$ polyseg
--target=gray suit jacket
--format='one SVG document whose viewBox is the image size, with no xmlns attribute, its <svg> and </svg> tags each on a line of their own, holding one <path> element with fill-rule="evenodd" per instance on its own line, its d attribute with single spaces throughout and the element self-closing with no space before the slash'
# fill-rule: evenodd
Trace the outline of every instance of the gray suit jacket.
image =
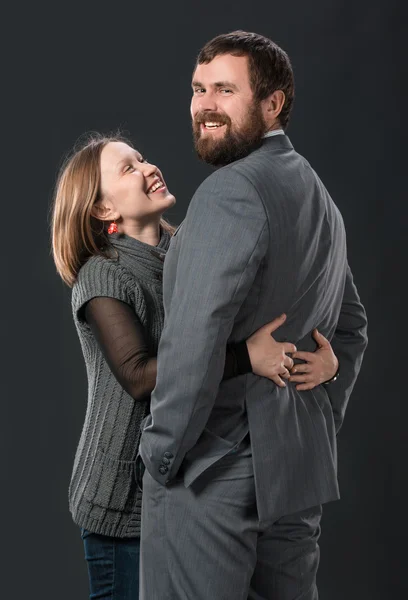
<svg viewBox="0 0 408 600">
<path fill-rule="evenodd" d="M 151 415 L 146 419 L 139 452 L 147 469 L 158 482 L 168 486 L 178 475 L 187 487 L 208 467 L 234 448 L 249 431 L 252 445 L 258 512 L 261 522 L 267 524 L 286 514 L 338 498 L 336 467 L 336 431 L 340 428 L 347 403 L 359 370 L 366 345 L 366 318 L 347 264 L 345 231 L 340 213 L 320 180 L 307 161 L 295 152 L 287 136 L 281 135 L 265 139 L 261 147 L 245 158 L 218 170 L 207 178 L 194 195 L 184 221 L 174 235 L 165 261 L 164 278 L 165 325 L 159 346 L 157 384 L 151 399 Z M 249 374 L 222 382 L 226 343 L 247 339 L 256 329 L 284 312 L 288 320 L 276 333 L 275 339 L 292 341 L 300 351 L 316 349 L 311 333 L 316 326 L 331 341 L 340 362 L 340 379 L 329 386 L 319 386 L 311 391 L 298 392 L 293 383 L 282 389 L 268 379 Z"/>
</svg>

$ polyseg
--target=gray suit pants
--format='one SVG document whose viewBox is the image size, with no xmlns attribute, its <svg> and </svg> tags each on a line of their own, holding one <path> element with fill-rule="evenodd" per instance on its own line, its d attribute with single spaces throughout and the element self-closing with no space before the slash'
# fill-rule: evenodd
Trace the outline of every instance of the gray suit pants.
<svg viewBox="0 0 408 600">
<path fill-rule="evenodd" d="M 140 600 L 317 600 L 316 576 L 319 560 L 318 538 L 320 533 L 321 505 L 296 514 L 283 517 L 266 529 L 260 529 L 257 513 L 251 447 L 247 436 L 236 451 L 222 458 L 186 488 L 181 480 L 165 487 L 156 482 L 146 470 L 143 480 L 143 510 L 141 544 L 141 571 Z"/>
</svg>

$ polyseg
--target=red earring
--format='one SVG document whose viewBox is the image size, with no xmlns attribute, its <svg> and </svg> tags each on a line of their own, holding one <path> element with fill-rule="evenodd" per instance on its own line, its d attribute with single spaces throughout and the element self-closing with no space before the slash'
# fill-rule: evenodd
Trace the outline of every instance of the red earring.
<svg viewBox="0 0 408 600">
<path fill-rule="evenodd" d="M 118 233 L 118 229 L 117 225 L 115 221 L 113 221 L 109 226 L 108 230 L 108 234 Z"/>
</svg>

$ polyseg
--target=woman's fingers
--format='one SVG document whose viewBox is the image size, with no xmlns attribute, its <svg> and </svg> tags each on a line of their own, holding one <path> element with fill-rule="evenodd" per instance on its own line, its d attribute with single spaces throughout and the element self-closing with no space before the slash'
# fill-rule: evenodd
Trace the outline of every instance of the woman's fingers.
<svg viewBox="0 0 408 600">
<path fill-rule="evenodd" d="M 328 340 L 317 330 L 317 327 L 313 332 L 313 337 L 317 343 L 320 347 L 330 346 L 330 344 Z"/>
<path fill-rule="evenodd" d="M 271 377 L 271 380 L 275 382 L 274 383 L 280 387 L 286 387 L 286 385 L 282 378 L 278 375 L 275 375 Z"/>
<path fill-rule="evenodd" d="M 276 318 L 272 321 L 264 326 L 262 327 L 268 330 L 271 334 L 279 328 L 286 320 L 286 314 L 283 313 L 283 314 Z"/>
<path fill-rule="evenodd" d="M 282 380 L 285 379 L 289 380 L 290 378 L 290 373 L 287 369 L 283 367 L 279 374 L 274 375 L 270 377 L 272 381 L 273 381 L 280 387 L 286 387 L 286 383 Z"/>
<path fill-rule="evenodd" d="M 290 356 L 285 355 L 283 362 L 284 368 L 285 366 L 290 372 L 294 366 L 294 362 Z"/>
<path fill-rule="evenodd" d="M 313 352 L 297 351 L 292 354 L 292 358 L 300 359 L 309 362 L 313 361 L 315 357 L 315 353 Z"/>
<path fill-rule="evenodd" d="M 313 375 L 303 374 L 300 374 L 296 375 L 291 375 L 289 381 L 299 383 L 316 381 L 315 377 Z"/>
<path fill-rule="evenodd" d="M 312 383 L 304 383 L 306 384 L 302 384 L 296 385 L 296 389 L 299 391 L 304 391 L 314 389 L 312 388 L 316 387 L 316 384 Z"/>
<path fill-rule="evenodd" d="M 291 370 L 291 374 L 304 373 L 308 373 L 312 372 L 313 366 L 307 363 L 301 363 L 293 366 Z"/>
<path fill-rule="evenodd" d="M 289 380 L 291 375 L 289 371 L 286 368 L 285 370 L 279 373 L 279 375 L 281 378 Z"/>
<path fill-rule="evenodd" d="M 297 349 L 295 345 L 289 342 L 282 342 L 284 352 L 287 353 L 292 354 L 296 353 Z"/>
</svg>

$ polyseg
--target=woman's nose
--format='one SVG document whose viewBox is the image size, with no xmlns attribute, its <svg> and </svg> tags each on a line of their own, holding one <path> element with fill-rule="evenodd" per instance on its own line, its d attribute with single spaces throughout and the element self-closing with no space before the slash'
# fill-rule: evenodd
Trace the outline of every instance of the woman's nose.
<svg viewBox="0 0 408 600">
<path fill-rule="evenodd" d="M 156 165 L 152 164 L 147 162 L 148 163 L 143 163 L 143 173 L 145 177 L 148 177 L 153 175 L 157 173 L 158 169 Z"/>
</svg>

